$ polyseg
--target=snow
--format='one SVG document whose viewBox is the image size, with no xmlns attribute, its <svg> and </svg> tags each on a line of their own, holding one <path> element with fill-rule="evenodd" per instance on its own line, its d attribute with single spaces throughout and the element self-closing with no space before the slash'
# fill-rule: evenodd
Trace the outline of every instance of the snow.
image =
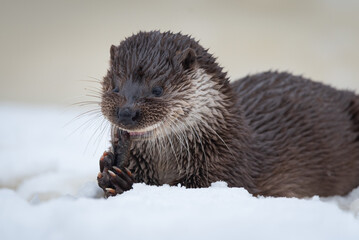
<svg viewBox="0 0 359 240">
<path fill-rule="evenodd" d="M 210 188 L 196 189 L 186 189 L 182 187 L 163 186 L 159 187 L 142 184 L 135 184 L 133 189 L 121 195 L 107 199 L 101 198 L 101 192 L 96 183 L 98 168 L 98 158 L 107 147 L 108 129 L 102 130 L 105 125 L 101 118 L 85 115 L 78 121 L 71 120 L 80 113 L 75 109 L 66 111 L 53 107 L 42 107 L 20 106 L 2 103 L 0 109 L 0 239 L 100 239 L 104 238 L 125 239 L 324 239 L 359 239 L 359 188 L 355 189 L 346 197 L 298 199 L 292 198 L 253 197 L 243 188 L 228 188 L 225 182 L 214 183 Z"/>
</svg>

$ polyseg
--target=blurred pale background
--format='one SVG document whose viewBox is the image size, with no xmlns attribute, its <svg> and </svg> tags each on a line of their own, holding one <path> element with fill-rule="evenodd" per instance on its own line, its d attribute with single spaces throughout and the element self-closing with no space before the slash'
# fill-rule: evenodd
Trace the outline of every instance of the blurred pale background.
<svg viewBox="0 0 359 240">
<path fill-rule="evenodd" d="M 0 9 L 0 84 L 0 102 L 7 102 L 50 104 L 67 104 L 86 94 L 84 88 L 93 84 L 81 80 L 101 79 L 108 67 L 109 49 L 111 44 L 117 44 L 126 37 L 141 30 L 181 31 L 192 35 L 214 54 L 233 80 L 248 74 L 271 69 L 289 71 L 345 89 L 359 89 L 359 0 L 312 0 L 290 1 L 286 0 L 264 1 L 189 1 L 101 1 L 97 0 L 79 1 L 42 1 L 38 0 L 26 1 L 1 1 Z"/>
</svg>

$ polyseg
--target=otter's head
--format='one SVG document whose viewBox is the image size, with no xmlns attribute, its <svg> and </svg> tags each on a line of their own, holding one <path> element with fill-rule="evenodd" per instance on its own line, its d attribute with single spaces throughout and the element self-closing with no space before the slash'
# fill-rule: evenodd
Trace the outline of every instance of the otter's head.
<svg viewBox="0 0 359 240">
<path fill-rule="evenodd" d="M 155 133 L 159 131 L 164 134 L 175 126 L 179 127 L 190 120 L 197 121 L 200 114 L 208 112 L 208 105 L 216 105 L 217 97 L 224 97 L 229 88 L 228 80 L 212 56 L 195 41 L 187 35 L 168 33 L 155 32 L 141 32 L 122 41 L 119 46 L 111 46 L 110 53 L 110 67 L 103 81 L 101 108 L 104 115 L 113 125 L 134 135 L 142 135 L 148 133 Z"/>
</svg>

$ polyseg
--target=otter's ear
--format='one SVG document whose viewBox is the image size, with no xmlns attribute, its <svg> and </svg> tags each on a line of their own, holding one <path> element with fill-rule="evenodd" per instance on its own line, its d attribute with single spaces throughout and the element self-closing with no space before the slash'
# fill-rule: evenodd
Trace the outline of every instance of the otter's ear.
<svg viewBox="0 0 359 240">
<path fill-rule="evenodd" d="M 195 52 L 192 48 L 188 48 L 177 54 L 177 56 L 176 56 L 178 60 L 177 60 L 182 66 L 184 70 L 186 70 L 193 69 L 195 66 L 197 62 L 197 56 Z"/>
<path fill-rule="evenodd" d="M 116 49 L 117 49 L 116 46 L 112 45 L 110 49 L 110 57 L 111 61 L 113 61 L 115 57 Z"/>
</svg>

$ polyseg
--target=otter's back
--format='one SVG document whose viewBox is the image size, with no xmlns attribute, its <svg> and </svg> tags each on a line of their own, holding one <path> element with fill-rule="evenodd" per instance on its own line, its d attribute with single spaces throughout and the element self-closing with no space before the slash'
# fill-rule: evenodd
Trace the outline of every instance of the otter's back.
<svg viewBox="0 0 359 240">
<path fill-rule="evenodd" d="M 235 81 L 232 85 L 239 97 L 238 106 L 242 111 L 260 149 L 269 160 L 263 160 L 262 165 L 265 170 L 267 189 L 277 187 L 286 182 L 287 191 L 299 192 L 295 188 L 300 186 L 322 195 L 330 195 L 330 191 L 336 194 L 344 194 L 359 184 L 359 98 L 351 91 L 340 91 L 325 85 L 297 76 L 286 73 L 266 72 Z M 320 184 L 323 180 L 326 184 Z"/>
</svg>

